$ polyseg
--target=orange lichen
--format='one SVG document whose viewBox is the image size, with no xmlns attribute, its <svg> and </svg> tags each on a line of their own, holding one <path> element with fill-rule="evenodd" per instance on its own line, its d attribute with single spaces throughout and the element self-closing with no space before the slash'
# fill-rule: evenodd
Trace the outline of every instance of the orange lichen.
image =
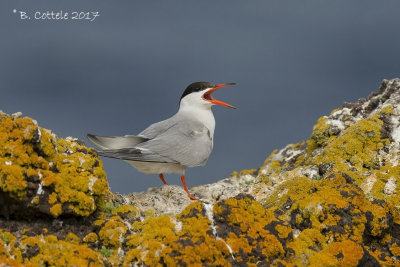
<svg viewBox="0 0 400 267">
<path fill-rule="evenodd" d="M 390 248 L 391 253 L 395 256 L 398 257 L 400 257 L 400 245 L 397 243 L 393 243 L 393 244 Z"/>
<path fill-rule="evenodd" d="M 3 267 L 3 266 L 6 267 L 25 267 L 24 265 L 11 258 L 2 256 L 0 254 L 0 266 Z"/>
<path fill-rule="evenodd" d="M 322 249 L 319 253 L 315 253 L 311 255 L 308 262 L 309 266 L 357 266 L 359 262 L 363 255 L 363 251 L 362 247 L 358 244 L 350 240 L 345 240 L 341 242 L 332 242 Z"/>
<path fill-rule="evenodd" d="M 282 224 L 278 224 L 275 228 L 278 233 L 278 237 L 281 238 L 288 238 L 290 233 L 292 233 L 292 230 L 289 224 L 285 223 L 287 224 L 280 225 Z"/>
</svg>

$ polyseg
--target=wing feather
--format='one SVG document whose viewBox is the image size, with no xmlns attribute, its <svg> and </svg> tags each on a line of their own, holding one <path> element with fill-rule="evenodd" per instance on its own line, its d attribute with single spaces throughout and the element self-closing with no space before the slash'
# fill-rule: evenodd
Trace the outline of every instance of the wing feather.
<svg viewBox="0 0 400 267">
<path fill-rule="evenodd" d="M 212 150 L 213 144 L 211 139 L 209 130 L 200 122 L 187 120 L 183 120 L 177 122 L 165 131 L 153 139 L 138 145 L 137 148 L 141 148 L 146 149 L 161 156 L 168 158 L 181 164 L 188 167 L 200 166 L 205 165 Z"/>
<path fill-rule="evenodd" d="M 118 136 L 98 136 L 91 134 L 87 134 L 88 139 L 94 144 L 102 149 L 112 149 L 131 148 L 138 144 L 139 144 L 148 140 L 150 140 L 148 138 L 137 136 L 132 135 Z"/>
<path fill-rule="evenodd" d="M 99 155 L 101 156 L 120 159 L 124 160 L 137 161 L 148 162 L 171 163 L 178 163 L 166 157 L 164 157 L 153 152 L 145 149 L 133 148 L 123 148 L 121 149 L 113 149 L 98 151 Z"/>
</svg>

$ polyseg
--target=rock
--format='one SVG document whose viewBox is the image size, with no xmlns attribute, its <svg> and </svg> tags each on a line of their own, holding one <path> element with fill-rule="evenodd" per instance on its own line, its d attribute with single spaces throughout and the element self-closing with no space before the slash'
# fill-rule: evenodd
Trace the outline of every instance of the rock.
<svg viewBox="0 0 400 267">
<path fill-rule="evenodd" d="M 59 139 L 49 130 L 39 127 L 35 121 L 27 117 L 22 117 L 22 113 L 18 112 L 10 116 L 0 112 L 0 214 L 7 218 L 29 218 L 41 216 L 59 217 L 74 216 L 87 216 L 93 213 L 98 206 L 102 206 L 108 191 L 108 185 L 105 174 L 95 150 L 87 148 L 74 138 Z"/>
<path fill-rule="evenodd" d="M 400 79 L 382 82 L 379 91 L 355 103 L 345 103 L 328 116 L 321 117 L 313 129 L 310 139 L 272 152 L 259 169 L 234 172 L 231 177 L 212 184 L 198 186 L 190 189 L 201 201 L 190 201 L 181 186 L 166 185 L 143 192 L 124 195 L 108 193 L 101 162 L 94 151 L 73 139 L 59 139 L 20 114 L 12 118 L 1 112 L 0 140 L 8 150 L 11 144 L 17 144 L 19 154 L 0 149 L 0 173 L 6 174 L 0 185 L 0 199 L 3 203 L 0 221 L 0 263 L 32 265 L 158 266 L 400 266 L 400 192 L 399 188 L 400 170 Z M 72 201 L 61 202 L 65 190 L 57 190 L 56 181 L 50 186 L 42 181 L 50 174 L 64 173 L 64 164 L 70 164 L 68 170 L 73 175 L 62 177 L 82 182 L 77 186 L 72 182 L 66 184 L 69 193 L 84 195 L 76 204 L 76 209 L 63 208 Z M 76 155 L 91 164 L 80 170 Z M 49 210 L 57 204 L 62 204 L 61 214 L 55 214 Z M 102 181 L 103 194 L 94 190 L 98 181 Z M 32 157 L 29 161 L 22 156 L 26 153 Z M 36 196 L 40 199 L 36 204 L 31 202 Z M 38 149 L 47 142 L 43 153 Z M 9 170 L 16 167 L 18 176 Z M 23 220 L 28 214 L 32 221 Z M 80 201 L 92 197 L 93 201 Z M 95 174 L 97 179 L 87 179 Z M 85 204 L 95 202 L 94 207 Z"/>
</svg>

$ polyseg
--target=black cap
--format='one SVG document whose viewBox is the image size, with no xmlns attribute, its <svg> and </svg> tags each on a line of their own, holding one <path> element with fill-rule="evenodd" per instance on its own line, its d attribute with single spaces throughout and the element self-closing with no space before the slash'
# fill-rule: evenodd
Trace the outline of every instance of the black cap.
<svg viewBox="0 0 400 267">
<path fill-rule="evenodd" d="M 190 84 L 185 90 L 182 95 L 180 99 L 180 100 L 187 95 L 194 92 L 198 92 L 208 88 L 212 88 L 216 86 L 211 83 L 207 82 L 197 82 Z"/>
</svg>

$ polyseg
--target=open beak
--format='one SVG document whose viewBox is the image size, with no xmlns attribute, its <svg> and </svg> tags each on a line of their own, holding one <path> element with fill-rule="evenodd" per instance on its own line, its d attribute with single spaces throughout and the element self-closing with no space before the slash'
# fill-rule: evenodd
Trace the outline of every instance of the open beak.
<svg viewBox="0 0 400 267">
<path fill-rule="evenodd" d="M 219 84 L 205 92 L 202 97 L 204 100 L 212 103 L 218 105 L 226 106 L 227 107 L 236 109 L 237 108 L 233 106 L 224 102 L 217 100 L 212 97 L 212 93 L 217 90 L 223 87 L 232 85 L 236 85 L 236 83 L 227 83 L 225 84 Z"/>
</svg>

